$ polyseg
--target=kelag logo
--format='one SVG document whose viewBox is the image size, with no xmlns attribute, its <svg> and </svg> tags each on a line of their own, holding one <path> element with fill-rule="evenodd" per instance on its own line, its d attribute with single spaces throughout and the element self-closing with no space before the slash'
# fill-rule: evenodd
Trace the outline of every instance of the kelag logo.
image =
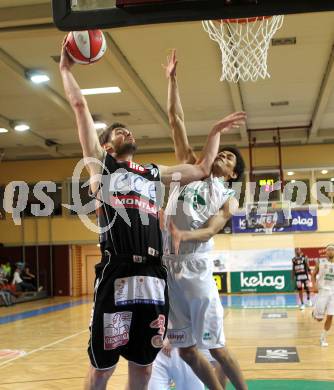
<svg viewBox="0 0 334 390">
<path fill-rule="evenodd" d="M 291 271 L 260 271 L 256 272 L 231 272 L 231 288 L 232 292 L 273 292 L 292 291 L 291 280 Z"/>
<path fill-rule="evenodd" d="M 281 290 L 285 288 L 285 283 L 284 276 L 280 275 L 279 275 L 275 277 L 271 275 L 265 276 L 263 276 L 263 272 L 258 272 L 258 276 L 248 276 L 250 277 L 245 276 L 244 272 L 241 272 L 241 287 L 273 287 L 277 290 Z"/>
</svg>

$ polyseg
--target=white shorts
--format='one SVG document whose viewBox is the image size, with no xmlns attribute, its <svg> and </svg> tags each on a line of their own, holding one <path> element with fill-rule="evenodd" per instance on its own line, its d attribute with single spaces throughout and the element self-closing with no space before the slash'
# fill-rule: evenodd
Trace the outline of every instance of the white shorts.
<svg viewBox="0 0 334 390">
<path fill-rule="evenodd" d="M 212 349 L 224 347 L 225 343 L 225 339 L 223 329 L 223 310 L 216 284 L 212 276 L 213 268 L 212 260 L 204 253 L 178 256 L 172 255 L 163 258 L 168 270 L 168 281 L 170 307 L 168 331 L 168 339 L 172 345 L 180 348 L 195 345 L 199 348 L 204 349 Z"/>
<path fill-rule="evenodd" d="M 171 357 L 166 356 L 162 351 L 159 352 L 153 364 L 151 377 L 148 386 L 148 390 L 169 390 L 171 383 L 175 383 L 177 390 L 205 390 L 204 384 L 199 380 L 190 367 L 179 355 L 177 348 L 172 348 L 171 353 Z"/>
<path fill-rule="evenodd" d="M 313 312 L 313 316 L 317 319 L 322 319 L 327 315 L 334 315 L 334 291 L 322 289 L 320 289 L 316 300 Z"/>
</svg>

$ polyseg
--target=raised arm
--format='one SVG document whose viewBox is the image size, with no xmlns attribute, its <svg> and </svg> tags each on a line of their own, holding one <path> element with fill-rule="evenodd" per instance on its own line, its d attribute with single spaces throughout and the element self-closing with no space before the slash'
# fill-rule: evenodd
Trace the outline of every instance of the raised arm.
<svg viewBox="0 0 334 390">
<path fill-rule="evenodd" d="M 94 123 L 85 98 L 82 94 L 80 88 L 71 71 L 71 69 L 74 63 L 70 58 L 65 49 L 66 39 L 65 39 L 62 46 L 60 65 L 59 66 L 62 79 L 66 96 L 75 115 L 78 131 L 79 138 L 84 157 L 92 157 L 101 160 L 103 157 L 103 150 L 100 145 L 97 133 L 94 127 Z M 87 164 L 91 175 L 96 174 L 97 164 Z"/>
<path fill-rule="evenodd" d="M 238 210 L 238 201 L 233 197 L 228 200 L 220 210 L 218 214 L 211 217 L 203 227 L 198 229 L 187 231 L 183 230 L 179 230 L 171 220 L 169 228 L 173 239 L 174 250 L 175 254 L 178 254 L 180 243 L 184 241 L 198 241 L 205 242 L 207 241 L 224 228 L 224 227 L 233 214 Z"/>
<path fill-rule="evenodd" d="M 237 112 L 230 114 L 222 120 L 225 121 L 228 125 L 221 131 L 224 133 L 228 132 L 231 128 L 238 128 L 245 123 L 246 117 L 246 113 L 241 111 L 242 112 Z M 197 160 L 197 164 L 201 163 L 207 152 L 212 146 L 212 139 L 215 135 L 215 127 L 214 127 L 209 134 L 207 138 L 206 144 L 203 149 L 201 155 Z"/>
<path fill-rule="evenodd" d="M 246 115 L 244 112 L 237 112 L 227 116 L 215 124 L 208 137 L 207 142 L 203 150 L 203 156 L 200 162 L 196 165 L 184 164 L 176 166 L 166 167 L 168 166 L 160 166 L 161 179 L 163 183 L 168 185 L 172 180 L 176 180 L 173 177 L 175 173 L 180 173 L 180 184 L 184 185 L 194 181 L 200 180 L 209 176 L 211 172 L 212 165 L 218 153 L 220 141 L 220 136 L 221 132 L 226 132 L 233 128 L 237 128 L 245 121 Z"/>
<path fill-rule="evenodd" d="M 176 74 L 177 61 L 176 56 L 176 51 L 174 48 L 171 55 L 167 57 L 167 63 L 164 67 L 168 81 L 168 92 L 167 107 L 169 122 L 172 132 L 172 136 L 174 144 L 176 158 L 179 162 L 184 163 L 194 164 L 197 159 L 196 155 L 190 146 L 188 141 L 184 118 L 184 114 L 180 98 Z"/>
</svg>

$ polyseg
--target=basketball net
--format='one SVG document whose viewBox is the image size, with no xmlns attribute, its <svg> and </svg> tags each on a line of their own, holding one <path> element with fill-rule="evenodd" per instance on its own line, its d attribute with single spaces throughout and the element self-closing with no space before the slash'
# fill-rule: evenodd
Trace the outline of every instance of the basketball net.
<svg viewBox="0 0 334 390">
<path fill-rule="evenodd" d="M 210 38 L 219 44 L 222 54 L 222 70 L 221 81 L 225 80 L 230 82 L 247 81 L 255 81 L 259 78 L 265 79 L 270 76 L 267 69 L 267 55 L 271 39 L 283 23 L 284 15 L 277 15 L 269 17 L 267 16 L 237 19 L 229 19 L 214 21 L 210 20 L 202 21 L 203 28 L 208 33 Z"/>
<path fill-rule="evenodd" d="M 273 222 L 266 222 L 262 223 L 262 225 L 264 229 L 265 234 L 271 234 L 273 233 L 273 229 L 275 225 L 275 224 L 274 220 Z"/>
<path fill-rule="evenodd" d="M 266 234 L 271 234 L 273 233 L 273 229 L 276 224 L 277 220 L 277 215 L 275 214 L 268 214 L 270 215 L 265 215 L 262 217 L 260 222 L 263 227 L 265 235 Z"/>
</svg>

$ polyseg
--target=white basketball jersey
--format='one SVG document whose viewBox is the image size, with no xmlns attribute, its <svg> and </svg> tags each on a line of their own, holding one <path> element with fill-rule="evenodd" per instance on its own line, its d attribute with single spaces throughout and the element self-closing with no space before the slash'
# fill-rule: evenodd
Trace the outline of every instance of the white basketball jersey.
<svg viewBox="0 0 334 390">
<path fill-rule="evenodd" d="M 319 262 L 319 273 L 318 282 L 319 288 L 326 290 L 330 290 L 334 292 L 334 261 L 333 263 L 329 261 L 326 259 L 320 259 Z"/>
<path fill-rule="evenodd" d="M 235 191 L 227 188 L 223 179 L 211 176 L 205 180 L 193 182 L 183 187 L 179 190 L 174 190 L 169 199 L 166 208 L 166 223 L 171 218 L 179 230 L 192 230 L 200 228 L 204 225 L 211 216 L 216 215 L 230 197 L 234 196 Z M 194 241 L 182 242 L 179 250 L 179 254 L 186 254 L 198 252 L 206 252 L 213 249 L 213 238 L 205 242 Z M 165 243 L 166 253 L 173 253 L 169 231 Z"/>
</svg>

